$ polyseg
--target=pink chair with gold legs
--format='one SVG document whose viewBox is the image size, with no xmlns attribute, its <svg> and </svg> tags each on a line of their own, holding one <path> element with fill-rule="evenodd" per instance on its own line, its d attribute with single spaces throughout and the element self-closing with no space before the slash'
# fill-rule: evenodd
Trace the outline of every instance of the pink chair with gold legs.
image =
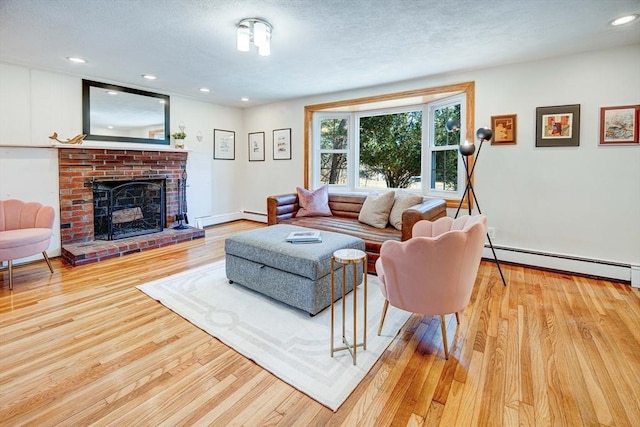
<svg viewBox="0 0 640 427">
<path fill-rule="evenodd" d="M 381 246 L 380 256 L 376 263 L 376 270 L 381 283 L 381 291 L 386 298 L 378 332 L 380 336 L 389 304 L 404 310 L 424 315 L 440 315 L 445 355 L 448 360 L 449 354 L 444 315 L 455 313 L 459 325 L 458 314 L 469 302 L 481 259 L 487 228 L 487 218 L 483 215 L 470 216 L 466 215 L 456 219 L 445 217 L 432 222 L 424 220 L 415 223 L 412 232 L 412 238 L 403 242 L 387 241 Z"/>
<path fill-rule="evenodd" d="M 52 274 L 53 269 L 46 252 L 50 242 L 55 215 L 54 208 L 35 202 L 25 202 L 14 199 L 0 200 L 0 261 L 8 261 L 9 287 L 13 290 L 13 260 L 31 256 L 42 253 Z"/>
</svg>

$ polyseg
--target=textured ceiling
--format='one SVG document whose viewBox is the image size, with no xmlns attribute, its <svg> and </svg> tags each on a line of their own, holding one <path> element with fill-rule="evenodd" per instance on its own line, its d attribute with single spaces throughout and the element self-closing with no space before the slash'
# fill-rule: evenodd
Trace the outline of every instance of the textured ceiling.
<svg viewBox="0 0 640 427">
<path fill-rule="evenodd" d="M 77 75 L 95 80 L 118 83 L 167 94 L 177 94 L 218 104 L 245 107 L 316 94 L 365 87 L 461 70 L 468 70 L 640 42 L 640 23 L 614 28 L 607 24 L 611 20 L 627 13 L 640 13 L 640 0 L 234 0 L 0 0 L 0 61 Z M 260 57 L 256 52 L 242 53 L 235 50 L 235 23 L 247 17 L 261 17 L 273 25 L 271 57 Z M 79 56 L 88 60 L 88 64 L 73 64 L 66 60 L 67 56 Z M 159 78 L 151 83 L 141 79 L 143 73 L 155 74 Z M 197 90 L 204 86 L 212 90 L 207 95 Z M 241 97 L 251 98 L 249 103 L 240 102 Z"/>
</svg>

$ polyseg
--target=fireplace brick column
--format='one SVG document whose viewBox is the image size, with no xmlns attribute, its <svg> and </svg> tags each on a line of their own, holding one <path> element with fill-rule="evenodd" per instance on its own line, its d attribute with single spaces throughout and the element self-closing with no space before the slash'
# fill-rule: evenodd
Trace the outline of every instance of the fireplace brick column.
<svg viewBox="0 0 640 427">
<path fill-rule="evenodd" d="M 178 182 L 186 168 L 188 152 L 123 150 L 108 149 L 71 148 L 60 148 L 58 152 L 59 160 L 59 187 L 60 209 L 61 239 L 62 245 L 94 241 L 93 208 L 93 179 L 110 180 L 131 180 L 147 178 L 151 176 L 162 176 L 166 178 L 166 226 L 170 227 L 174 222 L 179 206 Z"/>
</svg>

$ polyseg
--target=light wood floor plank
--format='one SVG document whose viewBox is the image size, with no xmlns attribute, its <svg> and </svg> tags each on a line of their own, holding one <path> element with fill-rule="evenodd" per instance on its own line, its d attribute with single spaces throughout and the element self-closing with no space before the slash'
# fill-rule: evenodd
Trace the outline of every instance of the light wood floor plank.
<svg viewBox="0 0 640 427">
<path fill-rule="evenodd" d="M 64 265 L 60 258 L 53 258 L 54 274 L 40 261 L 16 267 L 14 290 L 9 292 L 7 270 L 0 271 L 0 425 L 151 425 L 344 426 L 399 425 L 511 426 L 579 425 L 640 426 L 640 293 L 626 284 L 505 264 L 501 266 L 509 286 L 503 286 L 494 261 L 482 261 L 469 306 L 460 313 L 461 323 L 457 329 L 454 316 L 447 316 L 446 328 L 451 350 L 450 360 L 445 361 L 438 317 L 413 315 L 355 391 L 335 414 L 134 288 L 138 285 L 225 258 L 224 239 L 235 233 L 265 226 L 255 222 L 239 221 L 206 229 L 206 238 L 75 268 Z"/>
</svg>

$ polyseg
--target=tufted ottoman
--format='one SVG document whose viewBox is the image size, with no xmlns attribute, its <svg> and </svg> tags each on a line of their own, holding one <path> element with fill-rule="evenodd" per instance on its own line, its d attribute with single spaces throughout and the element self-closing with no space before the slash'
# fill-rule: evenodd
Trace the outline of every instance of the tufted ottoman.
<svg viewBox="0 0 640 427">
<path fill-rule="evenodd" d="M 279 224 L 264 228 L 242 232 L 225 239 L 226 273 L 229 280 L 314 315 L 330 305 L 331 259 L 334 251 L 347 248 L 365 250 L 365 244 L 362 239 L 333 232 L 321 231 L 322 243 L 290 243 L 285 240 L 291 231 L 304 231 L 309 229 L 291 225 Z M 336 274 L 334 288 L 336 300 L 342 297 L 342 274 Z M 347 293 L 353 289 L 353 275 L 347 274 Z M 357 276 L 362 278 L 362 268 L 360 264 Z M 336 265 L 336 273 L 341 269 L 342 265 Z"/>
</svg>

